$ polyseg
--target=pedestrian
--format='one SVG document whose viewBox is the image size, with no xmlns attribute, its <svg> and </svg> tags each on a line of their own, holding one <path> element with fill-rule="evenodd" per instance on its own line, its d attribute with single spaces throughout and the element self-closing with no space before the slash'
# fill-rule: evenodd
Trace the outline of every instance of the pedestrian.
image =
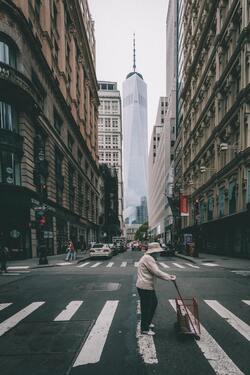
<svg viewBox="0 0 250 375">
<path fill-rule="evenodd" d="M 0 257 L 1 267 L 1 271 L 7 273 L 7 267 L 8 253 L 8 249 L 7 247 L 2 244 L 4 243 L 0 243 Z"/>
<path fill-rule="evenodd" d="M 170 275 L 165 272 L 161 271 L 158 266 L 156 260 L 157 256 L 160 252 L 164 251 L 158 242 L 153 242 L 148 244 L 148 248 L 145 254 L 143 255 L 138 264 L 137 275 L 137 280 L 136 285 L 140 299 L 141 311 L 141 333 L 152 336 L 156 334 L 152 329 L 154 325 L 152 321 L 158 302 L 157 297 L 155 291 L 155 287 L 156 277 L 168 281 L 174 281 L 177 277 L 174 275 Z"/>
<path fill-rule="evenodd" d="M 72 241 L 70 239 L 67 244 L 67 252 L 66 259 L 64 260 L 68 261 L 75 260 L 76 256 L 75 248 Z"/>
</svg>

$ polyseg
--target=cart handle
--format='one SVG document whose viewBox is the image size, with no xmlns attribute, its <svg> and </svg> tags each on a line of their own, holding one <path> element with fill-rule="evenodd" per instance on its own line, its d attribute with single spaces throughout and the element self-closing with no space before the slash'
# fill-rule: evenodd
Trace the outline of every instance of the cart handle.
<svg viewBox="0 0 250 375">
<path fill-rule="evenodd" d="M 199 338 L 199 336 L 195 328 L 190 316 L 187 308 L 184 302 L 179 289 L 177 285 L 176 280 L 173 280 L 173 282 L 177 291 L 178 294 L 185 309 L 187 315 L 192 327 L 197 338 Z"/>
</svg>

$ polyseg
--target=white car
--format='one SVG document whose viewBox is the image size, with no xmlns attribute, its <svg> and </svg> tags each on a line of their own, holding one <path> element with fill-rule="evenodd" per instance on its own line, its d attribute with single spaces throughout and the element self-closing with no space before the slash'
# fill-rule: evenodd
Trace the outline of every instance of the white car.
<svg viewBox="0 0 250 375">
<path fill-rule="evenodd" d="M 111 258 L 113 253 L 111 248 L 110 248 L 108 244 L 96 243 L 90 249 L 90 254 L 89 252 L 90 258 L 98 257 L 102 257 Z"/>
</svg>

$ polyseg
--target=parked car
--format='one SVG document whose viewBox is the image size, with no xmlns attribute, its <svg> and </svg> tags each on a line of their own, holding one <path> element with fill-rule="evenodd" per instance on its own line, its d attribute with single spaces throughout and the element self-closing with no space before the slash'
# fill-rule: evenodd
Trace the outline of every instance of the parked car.
<svg viewBox="0 0 250 375">
<path fill-rule="evenodd" d="M 95 243 L 90 249 L 90 253 L 89 251 L 90 258 L 100 257 L 111 258 L 112 256 L 112 250 L 108 244 L 99 243 Z"/>
</svg>

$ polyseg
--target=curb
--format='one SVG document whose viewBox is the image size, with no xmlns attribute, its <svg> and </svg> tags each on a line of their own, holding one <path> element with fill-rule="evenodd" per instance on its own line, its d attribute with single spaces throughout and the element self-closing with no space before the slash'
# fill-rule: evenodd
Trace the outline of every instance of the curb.
<svg viewBox="0 0 250 375">
<path fill-rule="evenodd" d="M 197 263 L 196 260 L 193 259 L 188 256 L 186 256 L 182 254 L 176 252 L 175 255 L 176 257 L 187 260 L 188 261 L 195 264 Z"/>
</svg>

